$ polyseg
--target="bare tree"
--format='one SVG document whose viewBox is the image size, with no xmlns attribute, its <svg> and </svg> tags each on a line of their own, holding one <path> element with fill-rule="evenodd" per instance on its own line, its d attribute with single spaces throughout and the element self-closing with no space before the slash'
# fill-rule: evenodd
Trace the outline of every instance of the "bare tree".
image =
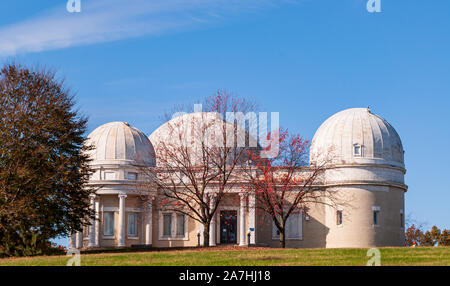
<svg viewBox="0 0 450 286">
<path fill-rule="evenodd" d="M 280 236 L 280 245 L 283 249 L 286 245 L 286 224 L 289 218 L 292 214 L 302 212 L 307 213 L 309 204 L 314 203 L 319 203 L 335 205 L 335 196 L 325 188 L 323 184 L 323 176 L 331 160 L 321 160 L 320 163 L 308 163 L 310 142 L 297 135 L 290 135 L 287 130 L 280 129 L 277 134 L 267 135 L 271 138 L 279 138 L 278 142 L 273 141 L 265 148 L 278 149 L 278 155 L 267 158 L 262 157 L 260 152 L 255 152 L 251 150 L 249 156 L 252 162 L 243 169 L 244 182 L 243 186 L 247 191 L 255 193 L 256 201 L 256 208 L 267 214 L 272 220 L 279 232 Z M 276 148 L 272 144 L 280 145 Z"/>
<path fill-rule="evenodd" d="M 236 179 L 238 166 L 246 160 L 251 141 L 256 145 L 250 138 L 248 130 L 242 122 L 246 115 L 254 109 L 254 105 L 247 101 L 225 91 L 220 90 L 216 94 L 205 99 L 202 105 L 202 112 L 197 112 L 190 114 L 179 114 L 175 119 L 169 120 L 152 141 L 157 141 L 155 148 L 157 168 L 145 168 L 143 171 L 148 179 L 146 184 L 158 189 L 158 206 L 164 209 L 181 213 L 201 223 L 204 228 L 203 236 L 204 240 L 204 246 L 209 246 L 210 226 L 219 205 L 226 193 L 232 193 L 238 183 Z M 254 116 L 248 116 L 247 121 L 254 120 Z"/>
</svg>

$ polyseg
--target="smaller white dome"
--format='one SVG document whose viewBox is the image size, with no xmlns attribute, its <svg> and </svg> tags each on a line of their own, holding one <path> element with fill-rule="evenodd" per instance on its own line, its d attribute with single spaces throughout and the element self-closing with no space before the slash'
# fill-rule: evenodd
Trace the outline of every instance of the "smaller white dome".
<svg viewBox="0 0 450 286">
<path fill-rule="evenodd" d="M 365 164 L 390 165 L 404 168 L 404 152 L 401 140 L 395 129 L 383 118 L 373 113 L 367 108 L 352 108 L 337 113 L 326 120 L 319 128 L 314 136 L 311 145 L 311 162 L 319 161 L 325 154 L 332 154 L 330 159 L 335 163 L 346 164 Z"/>
<path fill-rule="evenodd" d="M 89 154 L 92 160 L 91 165 L 112 164 L 117 164 L 139 166 L 154 166 L 155 164 L 154 148 L 148 138 L 141 131 L 125 122 L 111 122 L 100 126 L 88 135 L 85 144 L 94 147 L 94 149 L 89 151 Z"/>
</svg>

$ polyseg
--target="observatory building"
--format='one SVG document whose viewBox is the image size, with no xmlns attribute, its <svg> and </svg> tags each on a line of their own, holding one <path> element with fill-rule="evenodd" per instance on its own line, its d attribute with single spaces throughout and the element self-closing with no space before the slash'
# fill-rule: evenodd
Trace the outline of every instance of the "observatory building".
<svg viewBox="0 0 450 286">
<path fill-rule="evenodd" d="M 317 204 L 309 206 L 307 214 L 301 212 L 291 215 L 287 224 L 286 247 L 299 248 L 329 248 L 403 246 L 405 242 L 404 231 L 404 195 L 407 190 L 404 180 L 405 173 L 404 152 L 401 140 L 395 129 L 384 119 L 367 108 L 352 108 L 337 113 L 326 120 L 318 129 L 311 143 L 310 160 L 312 164 L 320 162 L 327 155 L 333 164 L 324 173 L 324 187 L 335 194 L 337 199 L 333 204 Z M 137 129 L 124 122 L 111 122 L 98 127 L 87 138 L 86 143 L 95 147 L 89 154 L 92 159 L 91 166 L 94 172 L 90 179 L 90 185 L 98 190 L 91 198 L 91 206 L 97 216 L 81 231 L 70 235 L 70 246 L 75 248 L 146 247 L 191 247 L 203 242 L 203 225 L 184 214 L 166 210 L 157 203 L 158 191 L 144 183 L 142 169 L 158 167 L 158 145 L 163 141 L 171 140 L 167 127 L 170 121 L 161 126 L 148 137 Z M 231 244 L 279 247 L 279 235 L 271 220 L 257 212 L 255 195 L 238 189 L 234 192 L 227 193 L 223 199 L 210 226 L 210 245 Z M 197 116 L 193 112 L 182 117 Z"/>
</svg>

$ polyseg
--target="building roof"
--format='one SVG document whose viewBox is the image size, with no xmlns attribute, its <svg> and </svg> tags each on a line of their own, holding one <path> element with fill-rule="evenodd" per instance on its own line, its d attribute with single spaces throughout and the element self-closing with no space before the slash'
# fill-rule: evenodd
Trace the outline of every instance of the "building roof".
<svg viewBox="0 0 450 286">
<path fill-rule="evenodd" d="M 88 135 L 85 144 L 93 146 L 95 149 L 89 151 L 89 155 L 93 160 L 90 165 L 111 164 L 135 165 L 142 166 L 155 166 L 154 150 L 152 145 L 148 138 L 141 131 L 125 122 L 111 122 L 100 126 Z"/>
<path fill-rule="evenodd" d="M 371 112 L 370 108 L 352 108 L 337 113 L 329 118 L 319 127 L 312 141 L 311 148 L 311 162 L 317 162 L 324 159 L 326 155 L 333 163 L 351 164 L 378 164 L 389 165 L 404 168 L 404 152 L 401 140 L 395 129 L 383 118 Z"/>
</svg>

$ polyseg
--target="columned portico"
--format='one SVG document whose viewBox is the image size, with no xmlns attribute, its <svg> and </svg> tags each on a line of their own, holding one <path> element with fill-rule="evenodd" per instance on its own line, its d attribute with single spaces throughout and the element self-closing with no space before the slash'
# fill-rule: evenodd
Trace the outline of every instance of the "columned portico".
<svg viewBox="0 0 450 286">
<path fill-rule="evenodd" d="M 245 212 L 246 202 L 246 198 L 245 194 L 241 193 L 240 194 L 240 205 L 239 216 L 240 228 L 239 235 L 240 237 L 239 242 L 239 246 L 245 246 L 246 244 L 245 238 L 246 234 L 245 219 Z"/>
<path fill-rule="evenodd" d="M 91 219 L 89 227 L 89 242 L 88 247 L 95 247 L 95 239 L 96 233 L 95 235 L 96 226 L 95 228 L 96 222 L 96 212 L 92 218 L 91 216 Z M 95 195 L 91 195 L 90 198 L 90 207 L 95 213 Z"/>
<path fill-rule="evenodd" d="M 152 245 L 152 203 L 153 197 L 149 197 L 148 201 L 146 203 L 145 222 L 145 245 L 149 246 Z"/>
<path fill-rule="evenodd" d="M 118 247 L 124 247 L 125 245 L 125 200 L 127 196 L 128 195 L 122 194 L 118 194 L 119 200 L 119 211 L 118 230 Z"/>
<path fill-rule="evenodd" d="M 209 245 L 212 246 L 216 246 L 216 215 L 214 214 L 210 224 L 210 234 L 209 232 L 210 238 Z M 216 194 L 210 194 L 210 209 L 214 208 L 214 206 L 216 198 Z"/>
</svg>

